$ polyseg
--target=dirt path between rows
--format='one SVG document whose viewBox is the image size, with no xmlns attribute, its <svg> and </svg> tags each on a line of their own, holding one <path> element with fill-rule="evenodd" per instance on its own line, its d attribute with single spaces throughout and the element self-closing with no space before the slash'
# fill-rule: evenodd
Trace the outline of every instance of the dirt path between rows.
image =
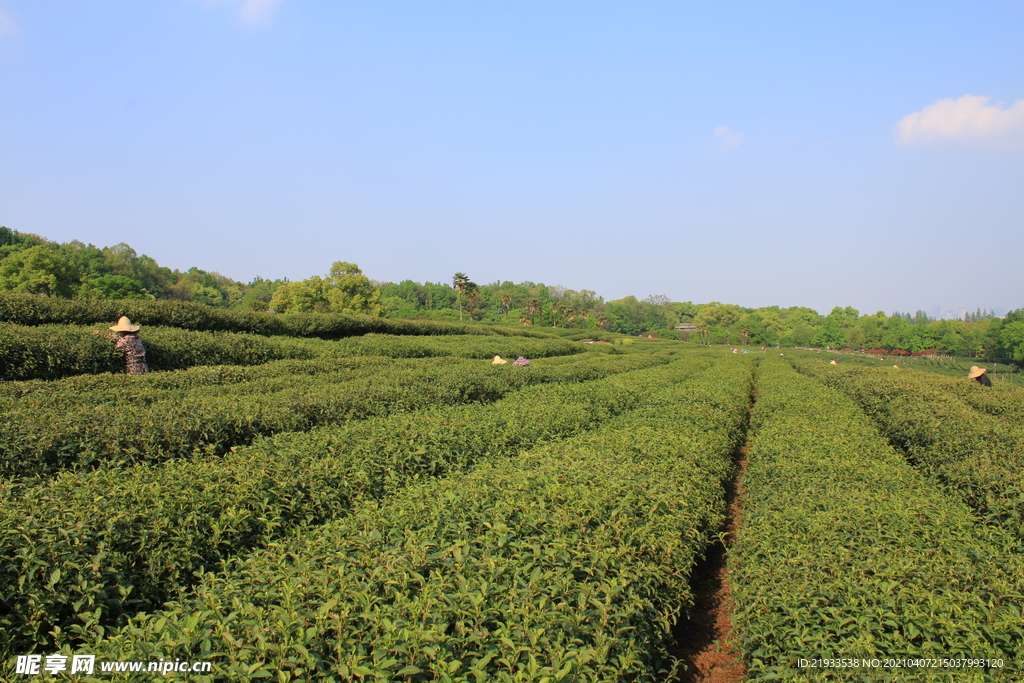
<svg viewBox="0 0 1024 683">
<path fill-rule="evenodd" d="M 674 634 L 679 645 L 676 654 L 686 666 L 686 670 L 671 678 L 668 683 L 740 683 L 746 680 L 746 670 L 738 649 L 732 642 L 732 604 L 726 557 L 742 521 L 742 503 L 744 496 L 743 477 L 747 463 L 748 442 L 735 455 L 737 476 L 726 488 L 727 514 L 725 528 L 725 544 L 714 543 L 705 560 L 695 567 L 691 582 L 694 591 L 695 603 L 690 619 L 680 621 L 676 626 Z"/>
</svg>

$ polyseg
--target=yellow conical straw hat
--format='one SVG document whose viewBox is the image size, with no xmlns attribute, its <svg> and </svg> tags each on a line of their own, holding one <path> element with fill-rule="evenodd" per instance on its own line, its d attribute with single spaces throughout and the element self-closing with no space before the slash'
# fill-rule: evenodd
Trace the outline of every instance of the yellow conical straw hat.
<svg viewBox="0 0 1024 683">
<path fill-rule="evenodd" d="M 121 316 L 119 319 L 117 324 L 108 328 L 112 331 L 119 332 L 136 332 L 141 328 L 137 325 L 132 325 L 129 318 L 126 316 Z"/>
</svg>

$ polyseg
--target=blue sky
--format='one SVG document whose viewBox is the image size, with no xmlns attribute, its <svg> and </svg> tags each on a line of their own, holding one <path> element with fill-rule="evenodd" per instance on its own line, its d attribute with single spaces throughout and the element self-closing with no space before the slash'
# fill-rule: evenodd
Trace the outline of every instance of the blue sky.
<svg viewBox="0 0 1024 683">
<path fill-rule="evenodd" d="M 373 280 L 447 281 L 460 270 L 478 282 L 526 280 L 594 290 L 608 299 L 663 293 L 674 300 L 762 305 L 853 306 L 863 312 L 1024 307 L 1024 2 L 956 3 L 411 2 L 299 0 L 183 0 L 59 2 L 0 0 L 0 224 L 60 241 L 76 239 L 102 246 L 125 242 L 172 268 L 196 266 L 242 280 L 325 274 L 334 260 L 356 261 Z"/>
</svg>

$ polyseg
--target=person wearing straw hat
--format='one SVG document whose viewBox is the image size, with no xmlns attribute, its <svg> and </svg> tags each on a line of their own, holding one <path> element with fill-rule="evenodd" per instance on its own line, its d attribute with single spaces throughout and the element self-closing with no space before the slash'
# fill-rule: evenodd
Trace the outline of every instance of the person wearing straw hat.
<svg viewBox="0 0 1024 683">
<path fill-rule="evenodd" d="M 141 340 L 138 335 L 139 326 L 131 324 L 130 319 L 126 316 L 121 316 L 117 324 L 108 328 L 117 334 L 106 334 L 109 339 L 116 340 L 115 350 L 124 350 L 127 374 L 143 374 L 149 372 L 145 357 L 146 352 Z M 99 334 L 99 330 L 94 330 L 93 334 Z"/>
<path fill-rule="evenodd" d="M 980 385 L 991 387 L 992 385 L 990 378 L 986 374 L 988 369 L 977 366 L 971 366 L 968 377 L 976 380 Z"/>
</svg>

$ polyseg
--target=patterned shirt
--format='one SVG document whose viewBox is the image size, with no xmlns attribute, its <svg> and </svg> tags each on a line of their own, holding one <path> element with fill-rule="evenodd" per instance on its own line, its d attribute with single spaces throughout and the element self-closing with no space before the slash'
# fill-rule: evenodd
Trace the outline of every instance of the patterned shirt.
<svg viewBox="0 0 1024 683">
<path fill-rule="evenodd" d="M 145 359 L 145 349 L 141 340 L 138 336 L 131 334 L 120 336 L 113 334 L 107 334 L 108 337 L 116 340 L 115 350 L 123 350 L 125 354 L 126 366 L 128 374 L 142 374 L 147 373 L 149 369 Z"/>
</svg>

